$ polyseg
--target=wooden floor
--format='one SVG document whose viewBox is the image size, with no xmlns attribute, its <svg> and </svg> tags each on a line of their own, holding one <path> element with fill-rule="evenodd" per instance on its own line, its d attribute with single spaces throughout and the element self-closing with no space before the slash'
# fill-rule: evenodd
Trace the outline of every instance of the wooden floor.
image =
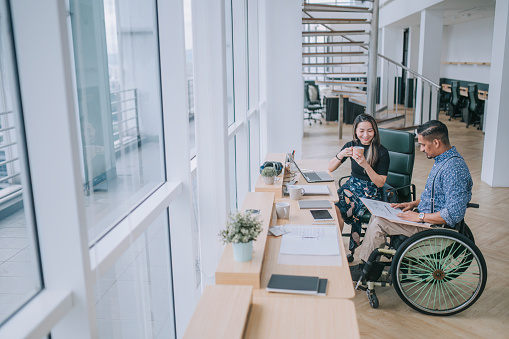
<svg viewBox="0 0 509 339">
<path fill-rule="evenodd" d="M 480 180 L 484 133 L 471 127 L 467 128 L 458 120 L 450 122 L 443 118 L 449 129 L 451 142 L 465 158 L 470 170 L 474 182 L 472 202 L 480 203 L 480 209 L 468 209 L 465 220 L 473 232 L 478 246 L 486 259 L 488 270 L 488 281 L 483 294 L 475 304 L 462 313 L 447 317 L 428 316 L 417 312 L 406 305 L 398 296 L 393 287 L 376 288 L 380 304 L 379 309 L 371 309 L 364 291 L 357 291 L 354 299 L 361 335 L 366 338 L 509 338 L 509 188 L 493 188 Z M 339 151 L 341 146 L 351 139 L 352 125 L 343 125 L 343 140 L 338 140 L 338 123 L 314 124 L 310 127 L 306 121 L 304 125 L 303 158 L 331 158 Z M 433 162 L 416 148 L 416 157 L 412 181 L 417 185 L 417 195 L 421 194 Z M 350 166 L 348 161 L 332 174 L 336 179 L 350 173 Z M 403 121 L 396 121 L 379 127 L 399 127 Z M 344 237 L 345 247 L 348 241 Z"/>
</svg>

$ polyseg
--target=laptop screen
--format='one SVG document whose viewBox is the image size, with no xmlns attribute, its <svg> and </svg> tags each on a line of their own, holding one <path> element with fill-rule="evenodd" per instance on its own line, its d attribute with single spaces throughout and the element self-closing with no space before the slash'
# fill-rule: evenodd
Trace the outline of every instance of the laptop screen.
<svg viewBox="0 0 509 339">
<path fill-rule="evenodd" d="M 296 163 L 291 155 L 291 154 L 288 153 L 287 156 L 292 163 L 294 164 L 297 169 L 301 174 L 304 178 L 305 177 L 303 172 L 301 171 L 299 167 Z"/>
</svg>

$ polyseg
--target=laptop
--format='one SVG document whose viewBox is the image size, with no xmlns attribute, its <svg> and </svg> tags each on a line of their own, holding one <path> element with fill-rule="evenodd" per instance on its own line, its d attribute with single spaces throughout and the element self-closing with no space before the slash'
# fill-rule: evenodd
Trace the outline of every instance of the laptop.
<svg viewBox="0 0 509 339">
<path fill-rule="evenodd" d="M 333 182 L 334 180 L 328 173 L 324 172 L 302 172 L 301 170 L 294 160 L 290 154 L 287 154 L 287 156 L 290 160 L 296 167 L 298 170 L 308 183 L 325 182 Z"/>
</svg>

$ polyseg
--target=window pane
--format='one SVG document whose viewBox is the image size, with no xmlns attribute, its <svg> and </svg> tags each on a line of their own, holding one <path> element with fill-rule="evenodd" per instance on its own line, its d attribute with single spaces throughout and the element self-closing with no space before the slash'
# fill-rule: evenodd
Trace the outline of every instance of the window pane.
<svg viewBox="0 0 509 339">
<path fill-rule="evenodd" d="M 186 59 L 187 88 L 188 100 L 188 106 L 189 124 L 190 158 L 192 159 L 196 154 L 195 131 L 195 120 L 194 97 L 194 81 L 193 58 L 193 50 L 192 27 L 192 13 L 191 0 L 183 0 L 184 10 L 185 39 Z"/>
<path fill-rule="evenodd" d="M 230 210 L 233 211 L 237 209 L 237 191 L 236 168 L 236 137 L 234 136 L 229 142 L 229 172 L 230 180 L 229 178 L 230 184 Z"/>
<path fill-rule="evenodd" d="M 234 101 L 234 78 L 233 73 L 234 69 L 233 58 L 233 19 L 232 4 L 231 0 L 225 0 L 225 29 L 226 35 L 225 39 L 226 47 L 226 66 L 227 88 L 227 99 L 228 121 L 228 127 L 235 122 Z"/>
<path fill-rule="evenodd" d="M 169 241 L 167 217 L 166 211 L 135 241 L 112 268 L 99 279 L 94 288 L 98 333 L 98 337 L 106 339 L 117 338 L 175 338 L 172 291 Z"/>
<path fill-rule="evenodd" d="M 15 62 L 13 55 L 12 34 L 10 27 L 10 19 L 5 0 L 0 0 L 0 327 L 3 322 L 41 289 L 42 285 L 35 231 L 34 221 L 31 216 L 32 206 L 30 205 L 31 193 L 27 175 L 26 149 L 21 121 L 20 96 L 18 90 L 18 86 Z"/>
<path fill-rule="evenodd" d="M 162 128 L 158 52 L 158 39 L 156 21 L 155 0 L 125 1 L 106 0 L 102 1 L 70 0 L 78 103 L 83 165 L 82 171 L 89 239 L 92 242 L 123 217 L 147 195 L 164 181 L 161 132 Z"/>
</svg>

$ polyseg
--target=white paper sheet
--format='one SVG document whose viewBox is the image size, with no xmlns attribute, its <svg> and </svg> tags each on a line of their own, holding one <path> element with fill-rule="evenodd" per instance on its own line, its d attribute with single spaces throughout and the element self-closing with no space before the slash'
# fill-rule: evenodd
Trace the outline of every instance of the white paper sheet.
<svg viewBox="0 0 509 339">
<path fill-rule="evenodd" d="M 287 185 L 288 189 L 291 188 L 303 188 L 305 192 L 304 195 L 329 195 L 330 193 L 329 187 L 326 185 Z"/>
<path fill-rule="evenodd" d="M 368 209 L 371 213 L 373 215 L 381 217 L 385 219 L 397 222 L 423 227 L 429 227 L 429 224 L 415 222 L 404 220 L 398 217 L 397 214 L 402 213 L 402 210 L 391 207 L 391 203 L 363 198 L 360 199 Z"/>
<path fill-rule="evenodd" d="M 340 255 L 337 229 L 335 225 L 330 226 L 300 225 L 285 225 L 285 229 L 288 233 L 283 235 L 280 248 L 280 254 L 301 255 Z"/>
</svg>

